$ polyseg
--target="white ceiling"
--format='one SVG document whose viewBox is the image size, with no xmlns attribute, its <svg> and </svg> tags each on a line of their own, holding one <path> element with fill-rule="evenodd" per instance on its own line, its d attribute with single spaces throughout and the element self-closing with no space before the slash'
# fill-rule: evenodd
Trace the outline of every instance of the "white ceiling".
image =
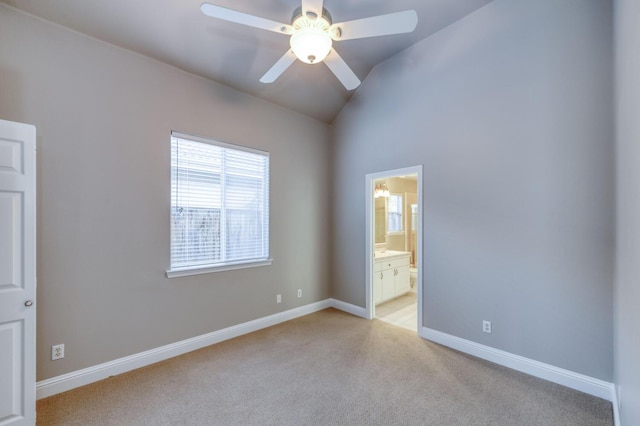
<svg viewBox="0 0 640 426">
<path fill-rule="evenodd" d="M 258 79 L 288 50 L 288 37 L 280 34 L 222 21 L 205 16 L 200 11 L 201 0 L 0 0 L 5 3 L 34 15 L 121 47 L 134 51 L 301 113 L 328 123 L 333 120 L 353 93 L 346 90 L 324 64 L 308 65 L 297 61 L 273 84 L 261 84 Z M 361 80 L 379 63 L 478 9 L 493 0 L 325 0 L 324 4 L 331 14 L 335 23 L 414 8 L 418 14 L 418 24 L 414 33 L 336 42 L 333 46 Z M 289 23 L 293 10 L 300 5 L 300 0 L 208 0 L 214 4 L 281 22 Z"/>
</svg>

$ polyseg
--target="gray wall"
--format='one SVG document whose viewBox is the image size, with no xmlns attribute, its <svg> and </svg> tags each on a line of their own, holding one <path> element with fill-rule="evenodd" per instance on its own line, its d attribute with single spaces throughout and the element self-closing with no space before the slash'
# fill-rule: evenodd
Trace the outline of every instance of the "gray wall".
<svg viewBox="0 0 640 426">
<path fill-rule="evenodd" d="M 341 113 L 332 128 L 334 193 L 333 220 L 333 296 L 356 305 L 365 307 L 365 174 L 423 164 L 424 212 L 424 326 L 610 382 L 613 377 L 612 303 L 614 218 L 612 4 L 599 0 L 497 0 L 375 68 Z M 493 321 L 493 334 L 481 333 L 481 321 Z"/>
<path fill-rule="evenodd" d="M 38 169 L 38 280 L 37 379 L 41 380 L 206 333 L 329 297 L 328 192 L 322 187 L 329 178 L 329 129 L 326 125 L 176 69 L 0 6 L 0 118 L 30 123 L 37 127 Z M 275 260 L 272 266 L 167 280 L 164 275 L 169 263 L 170 130 L 177 130 L 258 148 L 271 152 L 271 254 Z M 51 344 L 65 343 L 65 359 L 49 362 Z M 275 305 L 275 293 L 283 293 L 283 304 Z M 296 288 L 303 288 L 303 299 L 296 298 Z"/>
<path fill-rule="evenodd" d="M 617 259 L 615 299 L 615 381 L 621 391 L 620 396 L 621 407 L 620 412 L 622 425 L 640 425 L 640 263 L 637 258 L 640 251 L 640 195 L 638 191 L 640 179 L 640 121 L 638 117 L 640 110 L 640 53 L 638 41 L 640 37 L 640 3 L 636 0 L 615 0 L 617 89 Z"/>
</svg>

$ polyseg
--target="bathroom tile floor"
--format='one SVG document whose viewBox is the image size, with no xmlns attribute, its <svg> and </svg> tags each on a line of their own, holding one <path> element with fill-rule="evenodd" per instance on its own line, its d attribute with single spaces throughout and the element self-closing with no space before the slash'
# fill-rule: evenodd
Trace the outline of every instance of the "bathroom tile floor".
<svg viewBox="0 0 640 426">
<path fill-rule="evenodd" d="M 375 310 L 376 318 L 382 321 L 417 332 L 417 297 L 416 293 L 409 292 L 401 296 L 376 306 Z"/>
</svg>

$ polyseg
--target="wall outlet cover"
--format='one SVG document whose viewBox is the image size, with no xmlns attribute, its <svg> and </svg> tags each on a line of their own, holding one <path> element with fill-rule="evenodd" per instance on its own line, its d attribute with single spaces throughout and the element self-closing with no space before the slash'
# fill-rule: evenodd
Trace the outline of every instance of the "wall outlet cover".
<svg viewBox="0 0 640 426">
<path fill-rule="evenodd" d="M 51 348 L 51 360 L 56 360 L 64 358 L 64 344 L 59 344 L 57 345 L 53 345 Z"/>
</svg>

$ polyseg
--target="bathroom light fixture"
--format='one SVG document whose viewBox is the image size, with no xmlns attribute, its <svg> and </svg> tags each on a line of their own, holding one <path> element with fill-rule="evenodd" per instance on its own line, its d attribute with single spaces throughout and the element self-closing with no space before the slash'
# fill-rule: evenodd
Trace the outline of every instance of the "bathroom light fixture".
<svg viewBox="0 0 640 426">
<path fill-rule="evenodd" d="M 308 64 L 315 64 L 323 61 L 329 53 L 332 47 L 332 39 L 329 30 L 331 23 L 331 18 L 325 8 L 322 16 L 317 16 L 312 13 L 306 14 L 302 14 L 301 7 L 293 13 L 300 16 L 295 17 L 292 23 L 294 32 L 290 39 L 290 45 L 292 50 L 298 59 Z"/>
<path fill-rule="evenodd" d="M 374 198 L 385 197 L 389 197 L 390 193 L 388 188 L 386 184 L 382 183 L 383 184 L 376 184 L 374 192 Z"/>
</svg>

